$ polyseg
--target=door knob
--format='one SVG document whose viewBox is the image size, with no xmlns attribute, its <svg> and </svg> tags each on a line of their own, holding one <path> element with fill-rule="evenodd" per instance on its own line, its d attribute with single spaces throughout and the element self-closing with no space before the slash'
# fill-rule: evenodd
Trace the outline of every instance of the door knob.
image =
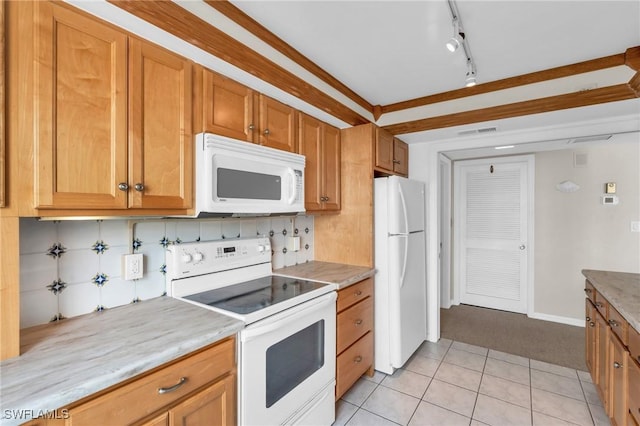
<svg viewBox="0 0 640 426">
<path fill-rule="evenodd" d="M 520 250 L 523 250 L 527 247 L 523 244 L 521 244 L 519 247 Z"/>
</svg>

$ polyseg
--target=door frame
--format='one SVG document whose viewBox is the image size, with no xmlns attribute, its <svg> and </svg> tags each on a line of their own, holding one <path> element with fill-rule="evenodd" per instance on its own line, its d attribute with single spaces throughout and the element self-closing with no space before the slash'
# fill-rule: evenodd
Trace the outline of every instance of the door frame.
<svg viewBox="0 0 640 426">
<path fill-rule="evenodd" d="M 525 239 L 527 247 L 526 256 L 527 267 L 526 280 L 526 313 L 529 317 L 534 315 L 534 253 L 535 241 L 534 224 L 535 179 L 535 155 L 530 154 L 526 155 L 520 155 L 486 158 L 474 160 L 461 160 L 458 162 L 454 162 L 454 181 L 460 179 L 460 173 L 459 169 L 455 167 L 455 163 L 487 162 L 491 162 L 495 164 L 518 162 L 524 162 L 527 166 L 527 223 L 527 234 Z M 461 218 L 454 213 L 453 229 L 456 235 L 453 242 L 453 256 L 452 261 L 454 304 L 458 305 L 460 292 L 460 260 L 461 256 L 459 235 L 455 232 Z M 461 194 L 453 191 L 453 212 L 457 212 L 458 207 L 461 202 Z"/>
<path fill-rule="evenodd" d="M 438 227 L 439 257 L 438 280 L 440 288 L 440 307 L 448 309 L 452 304 L 456 305 L 460 302 L 456 300 L 456 293 L 451 291 L 451 255 L 452 251 L 451 242 L 452 220 L 451 212 L 452 194 L 452 161 L 442 154 L 439 154 L 439 169 L 440 185 L 438 185 L 438 202 L 440 218 Z"/>
</svg>

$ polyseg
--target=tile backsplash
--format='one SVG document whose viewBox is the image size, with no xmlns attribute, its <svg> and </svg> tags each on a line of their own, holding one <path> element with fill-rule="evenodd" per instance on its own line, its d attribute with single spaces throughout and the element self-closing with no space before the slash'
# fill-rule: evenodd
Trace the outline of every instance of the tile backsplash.
<svg viewBox="0 0 640 426">
<path fill-rule="evenodd" d="M 162 296 L 166 290 L 165 248 L 171 244 L 263 235 L 270 237 L 272 248 L 272 268 L 276 269 L 314 260 L 314 216 L 258 218 L 136 220 L 39 221 L 33 218 L 21 218 L 20 223 L 20 295 L 21 305 L 20 324 L 23 328 Z M 132 252 L 144 254 L 144 277 L 138 280 L 126 281 L 121 277 L 121 256 Z M 285 235 L 297 235 L 301 237 L 301 251 L 287 253 L 285 246 Z"/>
</svg>

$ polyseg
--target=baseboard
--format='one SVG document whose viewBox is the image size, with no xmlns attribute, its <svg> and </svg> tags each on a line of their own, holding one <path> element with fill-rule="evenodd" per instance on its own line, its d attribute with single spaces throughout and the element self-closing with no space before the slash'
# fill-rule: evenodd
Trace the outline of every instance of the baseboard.
<svg viewBox="0 0 640 426">
<path fill-rule="evenodd" d="M 542 320 L 559 323 L 575 326 L 581 327 L 585 327 L 585 321 L 581 319 L 577 319 L 568 317 L 552 315 L 548 314 L 540 313 L 535 313 L 528 315 L 529 318 Z"/>
</svg>

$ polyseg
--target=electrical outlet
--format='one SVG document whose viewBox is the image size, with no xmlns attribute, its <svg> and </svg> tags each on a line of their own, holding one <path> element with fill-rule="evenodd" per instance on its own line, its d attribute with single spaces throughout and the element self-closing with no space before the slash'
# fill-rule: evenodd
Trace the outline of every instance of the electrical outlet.
<svg viewBox="0 0 640 426">
<path fill-rule="evenodd" d="M 122 260 L 122 265 L 123 269 L 122 274 L 124 280 L 132 280 L 139 279 L 143 277 L 143 254 L 129 254 L 127 255 L 123 255 Z"/>
<path fill-rule="evenodd" d="M 630 226 L 631 232 L 640 232 L 640 221 L 632 221 Z"/>
</svg>

